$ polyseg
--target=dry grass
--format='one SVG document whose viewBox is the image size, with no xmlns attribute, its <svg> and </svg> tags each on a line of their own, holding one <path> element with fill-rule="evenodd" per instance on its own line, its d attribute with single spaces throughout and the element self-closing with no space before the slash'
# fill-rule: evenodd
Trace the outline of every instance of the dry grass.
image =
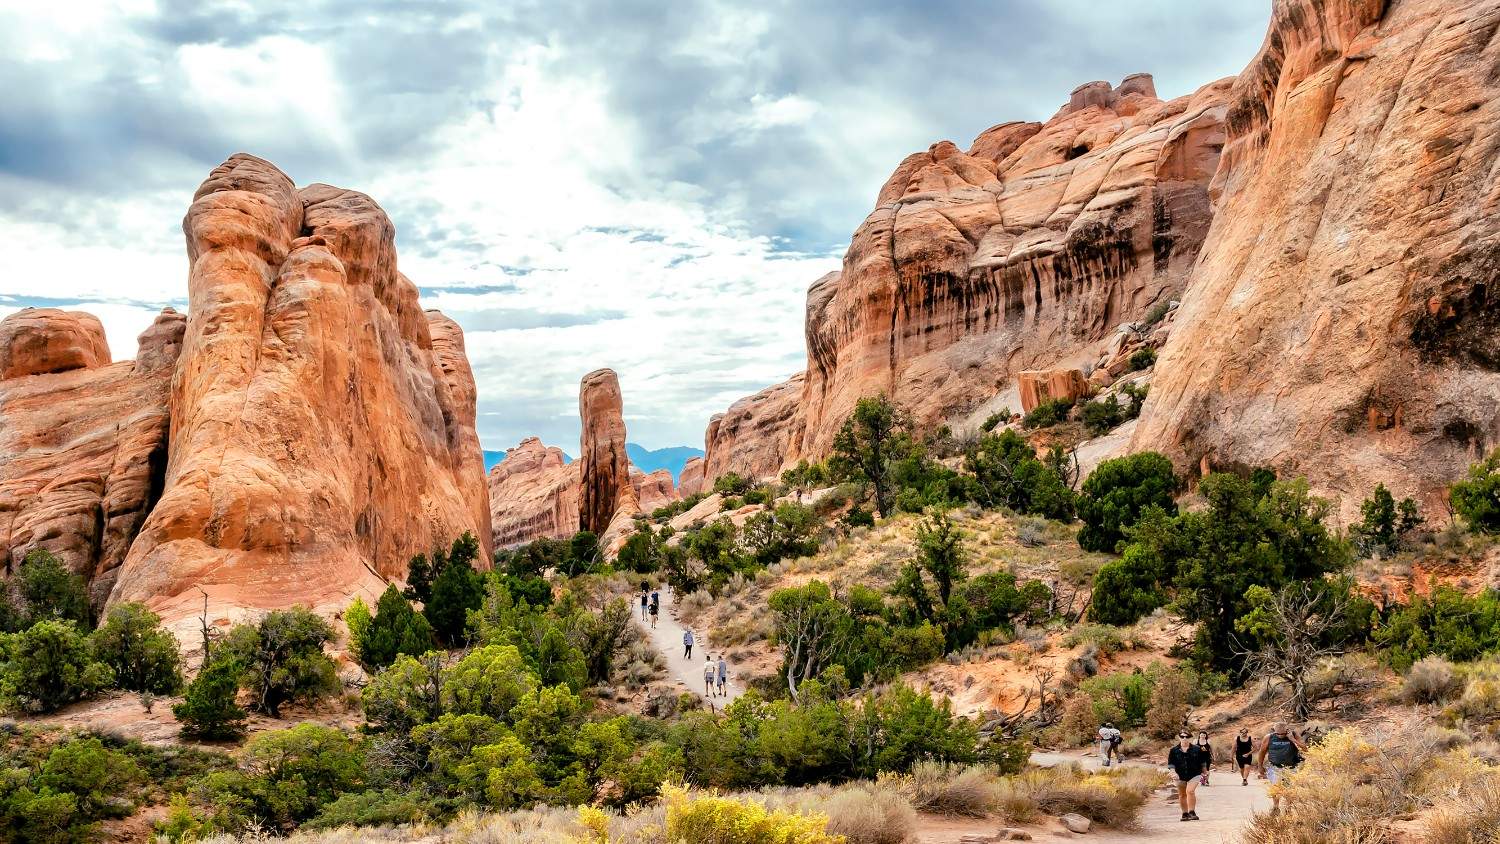
<svg viewBox="0 0 1500 844">
<path fill-rule="evenodd" d="M 901 793 L 919 811 L 952 816 L 984 817 L 990 815 L 995 805 L 995 783 L 998 778 L 994 772 L 981 766 L 954 765 L 937 762 L 920 762 L 908 775 L 883 779 Z"/>
<path fill-rule="evenodd" d="M 844 836 L 848 844 L 907 844 L 915 839 L 917 816 L 915 809 L 907 799 L 895 790 L 877 785 L 853 785 L 836 792 L 817 808 L 829 817 L 828 832 Z"/>
<path fill-rule="evenodd" d="M 1493 844 L 1500 841 L 1500 778 L 1490 777 L 1479 783 L 1439 801 L 1425 820 L 1422 830 L 1427 844 Z"/>
<path fill-rule="evenodd" d="M 1402 685 L 1402 698 L 1409 703 L 1443 703 L 1455 695 L 1464 687 L 1462 681 L 1459 677 L 1453 664 L 1440 656 L 1432 655 L 1421 659 L 1411 667 Z"/>
</svg>

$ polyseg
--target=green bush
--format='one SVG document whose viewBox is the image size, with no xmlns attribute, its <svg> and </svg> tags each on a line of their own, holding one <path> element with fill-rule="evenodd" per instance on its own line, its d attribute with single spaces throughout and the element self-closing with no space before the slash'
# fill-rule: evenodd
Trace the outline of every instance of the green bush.
<svg viewBox="0 0 1500 844">
<path fill-rule="evenodd" d="M 1120 425 L 1126 418 L 1115 393 L 1111 393 L 1101 400 L 1089 401 L 1082 406 L 1081 413 L 1082 421 L 1091 435 L 1099 436 Z"/>
<path fill-rule="evenodd" d="M 756 565 L 765 566 L 783 559 L 813 554 L 817 547 L 815 533 L 819 526 L 818 520 L 810 508 L 795 502 L 784 502 L 771 509 L 755 514 L 746 522 L 740 533 L 740 541 L 745 551 Z"/>
<path fill-rule="evenodd" d="M 1064 521 L 1071 520 L 1074 512 L 1074 494 L 1055 469 L 1043 463 L 1029 443 L 1014 430 L 1007 429 L 998 434 L 985 434 L 965 455 L 965 465 L 973 477 L 973 498 L 988 507 L 1008 507 L 1020 513 L 1030 513 Z"/>
<path fill-rule="evenodd" d="M 269 613 L 257 623 L 236 625 L 216 651 L 214 659 L 228 659 L 242 668 L 241 686 L 249 691 L 251 709 L 277 717 L 284 703 L 296 701 L 310 702 L 336 691 L 339 685 L 333 663 L 323 650 L 323 645 L 333 640 L 333 631 L 324 620 L 303 606 Z"/>
<path fill-rule="evenodd" d="M 1146 451 L 1120 458 L 1102 461 L 1084 483 L 1077 501 L 1077 513 L 1083 524 L 1078 535 L 1079 544 L 1084 550 L 1113 552 L 1148 507 L 1158 507 L 1169 515 L 1176 514 L 1175 494 L 1179 486 L 1171 461 L 1159 453 Z"/>
<path fill-rule="evenodd" d="M 436 647 L 433 631 L 425 616 L 415 611 L 394 585 L 389 585 L 377 603 L 376 614 L 362 626 L 362 631 L 354 640 L 355 648 L 362 664 L 368 669 L 376 669 L 389 665 L 399 654 L 420 655 Z M 433 588 L 433 601 L 438 602 L 441 589 L 446 589 L 441 576 Z"/>
<path fill-rule="evenodd" d="M 171 634 L 160 627 L 160 618 L 140 603 L 124 603 L 111 608 L 105 623 L 91 635 L 95 657 L 112 669 L 116 683 L 120 688 L 155 694 L 174 694 L 182 687 L 181 659 L 177 641 Z"/>
<path fill-rule="evenodd" d="M 1164 586 L 1170 579 L 1166 565 L 1155 551 L 1148 547 L 1132 545 L 1126 548 L 1122 559 L 1105 564 L 1095 576 L 1090 607 L 1090 619 L 1103 624 L 1128 625 L 1168 603 L 1169 599 Z"/>
<path fill-rule="evenodd" d="M 40 621 L 72 621 L 84 627 L 92 627 L 92 617 L 85 579 L 68 571 L 57 557 L 45 549 L 38 548 L 26 553 L 11 585 L 16 604 L 12 607 L 7 603 L 0 615 L 8 616 L 9 624 L 6 629 L 10 631 L 23 630 Z"/>
<path fill-rule="evenodd" d="M 341 794 L 338 798 L 322 807 L 319 812 L 303 826 L 310 829 L 333 829 L 343 827 L 362 827 L 391 826 L 420 823 L 428 818 L 427 803 L 418 795 L 405 791 L 382 789 Z"/>
<path fill-rule="evenodd" d="M 1423 523 L 1415 500 L 1409 497 L 1397 502 L 1383 484 L 1378 484 L 1371 496 L 1361 503 L 1361 522 L 1353 527 L 1350 532 L 1351 539 L 1360 553 L 1369 556 L 1388 556 L 1398 551 L 1405 538 Z"/>
<path fill-rule="evenodd" d="M 366 779 L 366 761 L 363 743 L 336 728 L 304 722 L 290 729 L 259 733 L 245 745 L 241 769 L 210 774 L 202 782 L 209 806 L 217 807 L 221 825 L 237 828 L 254 821 L 285 832 L 312 818 L 346 792 L 360 791 Z"/>
<path fill-rule="evenodd" d="M 718 476 L 715 480 L 712 488 L 714 492 L 727 496 L 741 496 L 751 488 L 752 484 L 750 480 L 743 477 L 738 473 L 731 471 Z"/>
<path fill-rule="evenodd" d="M 1467 478 L 1453 484 L 1450 490 L 1450 500 L 1455 512 L 1462 517 L 1473 530 L 1489 533 L 1500 532 L 1500 448 L 1486 458 L 1470 467 Z"/>
<path fill-rule="evenodd" d="M 173 713 L 187 735 L 213 740 L 234 738 L 243 733 L 246 712 L 237 705 L 236 700 L 243 668 L 232 658 L 217 658 L 209 661 L 187 687 L 183 701 L 173 706 Z"/>
<path fill-rule="evenodd" d="M 422 614 L 438 638 L 452 647 L 462 642 L 468 611 L 478 608 L 483 599 L 484 589 L 483 577 L 467 563 L 451 563 L 438 574 L 431 587 L 431 598 L 423 607 Z"/>
<path fill-rule="evenodd" d="M 1157 361 L 1157 353 L 1155 349 L 1151 347 L 1142 347 L 1134 352 L 1129 359 L 1129 371 L 1136 371 L 1141 370 L 1151 367 Z"/>
<path fill-rule="evenodd" d="M 1009 408 L 1005 408 L 1000 411 L 992 414 L 986 418 L 980 426 L 980 430 L 985 433 L 991 432 L 997 427 L 1008 420 L 1011 414 Z"/>
<path fill-rule="evenodd" d="M 1451 586 L 1437 586 L 1429 596 L 1415 595 L 1408 606 L 1396 608 L 1373 633 L 1372 638 L 1381 649 L 1384 660 L 1400 673 L 1424 657 L 1435 654 L 1457 662 L 1470 661 L 1500 650 L 1500 592 L 1490 589 L 1471 597 Z"/>
<path fill-rule="evenodd" d="M 51 712 L 67 704 L 84 699 L 112 686 L 115 679 L 109 666 L 96 658 L 88 637 L 81 633 L 74 622 L 66 620 L 49 620 L 36 623 L 25 631 L 6 635 L 4 639 L 4 662 L 0 664 L 0 695 L 15 709 L 37 712 Z"/>
<path fill-rule="evenodd" d="M 98 738 L 68 738 L 46 751 L 39 748 L 26 752 L 8 752 L 1 758 L 7 775 L 0 782 L 0 840 L 37 844 L 92 841 L 98 838 L 98 821 L 127 816 L 135 809 L 135 799 L 147 778 L 131 757 L 106 747 Z"/>
<path fill-rule="evenodd" d="M 1050 427 L 1064 421 L 1074 405 L 1073 399 L 1056 398 L 1042 401 L 1022 418 L 1022 426 L 1027 429 L 1034 429 Z"/>
</svg>

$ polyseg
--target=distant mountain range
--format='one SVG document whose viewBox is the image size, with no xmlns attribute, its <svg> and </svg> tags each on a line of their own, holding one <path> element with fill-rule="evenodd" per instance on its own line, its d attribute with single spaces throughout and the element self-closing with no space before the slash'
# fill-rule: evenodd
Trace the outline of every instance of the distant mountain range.
<svg viewBox="0 0 1500 844">
<path fill-rule="evenodd" d="M 671 472 L 675 484 L 683 467 L 687 460 L 693 457 L 701 457 L 704 453 L 701 449 L 685 446 L 669 447 L 651 450 L 634 443 L 627 443 L 627 453 L 632 464 L 646 473 L 665 468 Z M 498 451 L 484 450 L 485 472 L 504 459 L 506 452 L 502 450 Z M 571 462 L 573 458 L 564 451 L 564 462 Z"/>
</svg>

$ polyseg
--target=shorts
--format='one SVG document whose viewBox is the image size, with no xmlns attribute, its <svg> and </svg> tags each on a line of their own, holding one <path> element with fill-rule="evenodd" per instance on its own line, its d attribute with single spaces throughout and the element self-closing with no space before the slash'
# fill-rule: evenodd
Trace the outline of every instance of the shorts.
<svg viewBox="0 0 1500 844">
<path fill-rule="evenodd" d="M 1177 779 L 1176 781 L 1179 788 L 1187 787 L 1198 784 L 1201 780 L 1201 774 L 1193 774 L 1184 779 L 1180 773 L 1176 774 Z"/>
<path fill-rule="evenodd" d="M 1235 759 L 1236 767 L 1252 766 L 1252 757 L 1249 755 L 1238 755 Z"/>
<path fill-rule="evenodd" d="M 1282 767 L 1271 765 L 1267 765 L 1267 779 L 1270 784 L 1275 784 L 1288 775 L 1293 772 L 1294 768 Z"/>
</svg>

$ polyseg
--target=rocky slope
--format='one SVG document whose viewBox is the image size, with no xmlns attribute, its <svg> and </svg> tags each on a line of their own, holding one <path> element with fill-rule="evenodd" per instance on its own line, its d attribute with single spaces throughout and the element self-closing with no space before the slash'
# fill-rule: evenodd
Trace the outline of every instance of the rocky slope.
<svg viewBox="0 0 1500 844">
<path fill-rule="evenodd" d="M 475 391 L 457 326 L 440 314 L 420 310 L 416 287 L 397 270 L 393 226 L 376 202 L 361 193 L 318 184 L 300 189 L 270 163 L 239 153 L 214 170 L 197 192 L 184 222 L 190 265 L 190 317 L 172 387 L 170 437 L 163 491 L 125 557 L 110 600 L 144 600 L 171 623 L 200 613 L 206 592 L 211 620 L 298 603 L 324 608 L 343 607 L 355 592 L 378 593 L 386 580 L 404 578 L 409 557 L 472 530 L 487 547 L 491 533 L 480 450 L 474 433 Z"/>
<path fill-rule="evenodd" d="M 112 363 L 100 321 L 89 315 L 48 309 L 25 309 L 0 322 L 0 504 L 0 569 L 10 573 L 30 549 L 43 548 L 57 555 L 69 569 L 88 578 L 96 601 L 107 596 L 142 522 L 161 491 L 167 459 L 168 395 L 186 324 L 185 317 L 168 308 L 140 338 L 137 359 Z"/>
<path fill-rule="evenodd" d="M 1437 509 L 1442 488 L 1482 451 L 1500 442 L 1500 312 L 1493 281 L 1499 262 L 1500 81 L 1493 71 L 1500 58 L 1500 3 L 1492 0 L 1382 2 L 1378 0 L 1280 0 L 1262 51 L 1234 83 L 1225 158 L 1213 185 L 1219 212 L 1157 368 L 1159 373 L 1134 438 L 1134 447 L 1164 450 L 1184 467 L 1270 464 L 1356 503 L 1379 481 L 1401 495 L 1421 495 Z"/>
<path fill-rule="evenodd" d="M 806 318 L 808 364 L 794 413 L 787 410 L 794 381 L 741 401 L 708 432 L 707 479 L 730 469 L 763 476 L 800 457 L 824 457 L 839 426 L 860 397 L 884 392 L 909 409 L 918 423 L 931 428 L 1002 390 L 1020 370 L 1090 362 L 1115 326 L 1181 294 L 1211 220 L 1208 189 L 1222 146 L 1229 80 L 1213 83 L 1188 96 L 1161 102 L 1148 75 L 1136 74 L 1114 87 L 1098 81 L 1078 88 L 1064 107 L 1047 123 L 1003 123 L 984 132 L 965 153 L 947 140 L 905 159 L 879 192 L 876 208 L 854 234 L 841 271 L 818 280 L 809 290 Z"/>
<path fill-rule="evenodd" d="M 565 463 L 561 449 L 545 446 L 538 438 L 530 437 L 506 452 L 506 457 L 489 472 L 488 489 L 494 548 L 506 548 L 543 538 L 559 539 L 571 536 L 579 530 L 579 463 Z"/>
</svg>

